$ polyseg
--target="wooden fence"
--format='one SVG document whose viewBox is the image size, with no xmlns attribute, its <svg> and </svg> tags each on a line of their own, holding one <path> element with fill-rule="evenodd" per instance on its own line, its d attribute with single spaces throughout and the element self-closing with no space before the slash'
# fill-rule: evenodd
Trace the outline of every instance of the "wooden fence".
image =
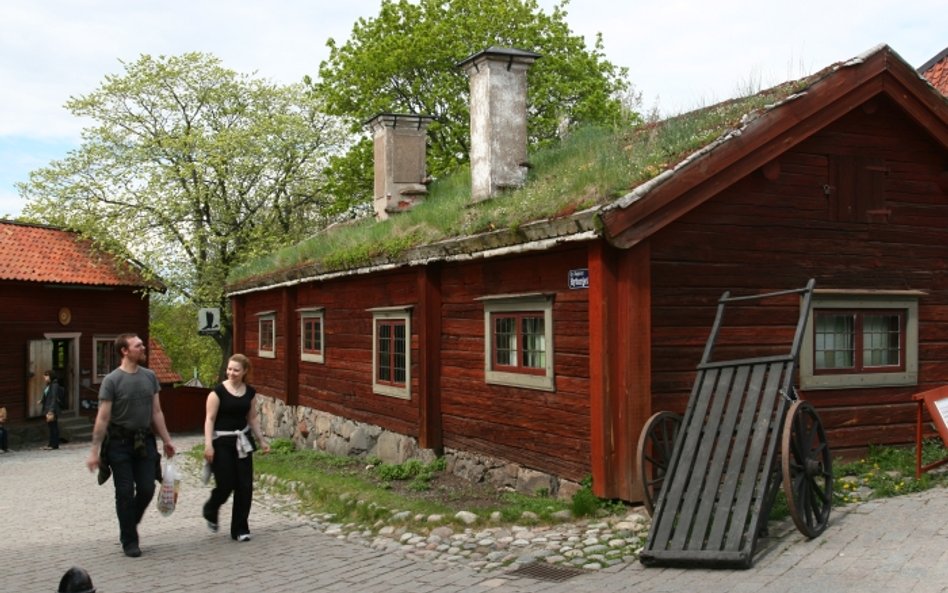
<svg viewBox="0 0 948 593">
<path fill-rule="evenodd" d="M 204 387 L 193 387 L 179 386 L 173 388 L 163 387 L 161 391 L 161 403 L 168 429 L 170 433 L 193 432 L 202 432 L 205 416 L 205 404 L 210 388 Z"/>
</svg>

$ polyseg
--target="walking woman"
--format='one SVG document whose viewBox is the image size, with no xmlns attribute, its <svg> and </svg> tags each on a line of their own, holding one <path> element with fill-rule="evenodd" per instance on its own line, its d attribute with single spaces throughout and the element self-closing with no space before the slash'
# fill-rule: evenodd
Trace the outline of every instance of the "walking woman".
<svg viewBox="0 0 948 593">
<path fill-rule="evenodd" d="M 210 392 L 206 401 L 205 438 L 205 460 L 211 465 L 215 481 L 215 486 L 203 508 L 203 515 L 211 532 L 217 532 L 219 528 L 219 509 L 233 493 L 233 500 L 230 530 L 231 538 L 241 542 L 249 541 L 251 537 L 248 521 L 252 499 L 253 472 L 252 459 L 254 444 L 250 437 L 255 438 L 264 454 L 270 450 L 269 444 L 262 435 L 256 410 L 254 388 L 244 381 L 250 369 L 250 361 L 242 354 L 235 354 L 229 359 L 226 371 L 227 378 Z"/>
</svg>

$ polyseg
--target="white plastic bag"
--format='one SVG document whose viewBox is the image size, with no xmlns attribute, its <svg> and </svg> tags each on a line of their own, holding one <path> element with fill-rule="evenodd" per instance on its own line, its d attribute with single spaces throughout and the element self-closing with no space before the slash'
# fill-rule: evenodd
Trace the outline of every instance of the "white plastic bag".
<svg viewBox="0 0 948 593">
<path fill-rule="evenodd" d="M 162 473 L 162 482 L 159 490 L 157 502 L 157 507 L 160 513 L 164 516 L 168 516 L 172 514 L 175 508 L 179 492 L 180 484 L 180 477 L 177 472 L 175 465 L 172 459 L 168 459 L 164 466 Z"/>
</svg>

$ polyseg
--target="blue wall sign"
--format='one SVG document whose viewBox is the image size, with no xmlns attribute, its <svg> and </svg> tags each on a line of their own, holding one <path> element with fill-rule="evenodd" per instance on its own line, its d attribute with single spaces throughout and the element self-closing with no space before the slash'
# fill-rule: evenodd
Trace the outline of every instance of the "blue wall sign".
<svg viewBox="0 0 948 593">
<path fill-rule="evenodd" d="M 568 284 L 570 289 L 589 289 L 589 275 L 588 268 L 581 268 L 579 269 L 573 269 L 568 271 Z"/>
</svg>

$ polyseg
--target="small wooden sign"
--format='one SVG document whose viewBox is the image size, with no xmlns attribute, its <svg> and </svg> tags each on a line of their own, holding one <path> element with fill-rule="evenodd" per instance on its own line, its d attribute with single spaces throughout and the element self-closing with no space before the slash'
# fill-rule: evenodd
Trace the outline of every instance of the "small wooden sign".
<svg viewBox="0 0 948 593">
<path fill-rule="evenodd" d="M 927 410 L 933 424 L 940 436 L 944 445 L 948 448 L 948 385 L 912 395 L 912 399 L 918 403 L 916 430 L 916 478 L 920 477 L 922 473 L 948 463 L 948 457 L 925 465 L 922 462 L 922 442 L 924 434 L 924 410 Z"/>
<path fill-rule="evenodd" d="M 948 386 L 946 386 L 913 395 L 913 399 L 924 402 L 926 408 L 936 429 L 939 433 L 945 445 L 948 446 Z"/>
</svg>

